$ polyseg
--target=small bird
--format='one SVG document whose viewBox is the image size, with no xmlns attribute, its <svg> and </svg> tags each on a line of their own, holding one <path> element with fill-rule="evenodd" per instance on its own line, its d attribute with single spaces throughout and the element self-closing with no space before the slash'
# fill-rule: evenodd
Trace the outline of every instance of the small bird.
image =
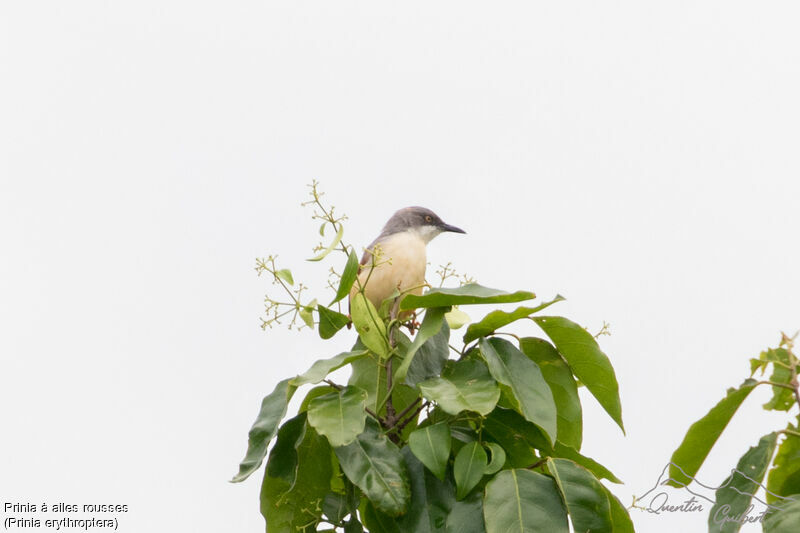
<svg viewBox="0 0 800 533">
<path fill-rule="evenodd" d="M 435 237 L 443 232 L 466 233 L 464 230 L 446 223 L 430 209 L 413 206 L 398 210 L 387 222 L 379 235 L 369 246 L 362 256 L 357 282 L 351 291 L 350 300 L 357 294 L 359 287 L 363 287 L 367 298 L 376 308 L 397 289 L 402 293 L 421 295 L 425 285 L 426 257 L 426 245 Z"/>
</svg>

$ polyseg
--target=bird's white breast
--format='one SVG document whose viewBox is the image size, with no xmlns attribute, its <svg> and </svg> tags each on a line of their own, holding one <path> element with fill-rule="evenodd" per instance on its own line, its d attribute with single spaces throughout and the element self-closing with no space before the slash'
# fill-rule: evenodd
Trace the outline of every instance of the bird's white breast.
<svg viewBox="0 0 800 533">
<path fill-rule="evenodd" d="M 371 261 L 367 261 L 359 275 L 359 280 L 365 287 L 365 292 L 370 301 L 377 307 L 398 288 L 401 292 L 408 291 L 415 294 L 421 294 L 425 279 L 426 263 L 426 242 L 418 232 L 412 231 L 406 231 L 389 236 L 380 243 L 380 255 L 377 259 L 377 266 L 373 268 L 370 275 Z"/>
</svg>

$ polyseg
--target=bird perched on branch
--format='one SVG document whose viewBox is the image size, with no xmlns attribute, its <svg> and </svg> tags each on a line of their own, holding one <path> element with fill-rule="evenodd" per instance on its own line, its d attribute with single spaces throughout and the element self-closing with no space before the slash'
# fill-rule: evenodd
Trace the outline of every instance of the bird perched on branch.
<svg viewBox="0 0 800 533">
<path fill-rule="evenodd" d="M 369 246 L 362 257 L 357 281 L 354 285 L 350 295 L 351 300 L 358 293 L 359 287 L 363 287 L 365 296 L 376 308 L 397 289 L 400 293 L 421 295 L 425 285 L 426 257 L 426 245 L 435 237 L 443 232 L 466 233 L 464 230 L 446 223 L 430 209 L 419 207 L 407 207 L 397 211 L 387 222 L 379 235 Z"/>
</svg>

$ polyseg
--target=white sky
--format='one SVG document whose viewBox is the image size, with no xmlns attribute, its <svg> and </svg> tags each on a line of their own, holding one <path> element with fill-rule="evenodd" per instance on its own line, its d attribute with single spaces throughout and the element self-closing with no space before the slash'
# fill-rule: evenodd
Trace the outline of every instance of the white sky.
<svg viewBox="0 0 800 533">
<path fill-rule="evenodd" d="M 246 436 L 262 397 L 281 379 L 352 343 L 352 331 L 324 344 L 312 333 L 257 328 L 266 283 L 253 273 L 254 257 L 273 253 L 305 283 L 321 290 L 324 270 L 304 261 L 319 236 L 300 204 L 313 177 L 319 179 L 330 200 L 350 216 L 345 239 L 359 247 L 368 244 L 395 208 L 424 204 L 469 234 L 439 236 L 428 249 L 432 267 L 450 261 L 488 286 L 569 298 L 553 310 L 596 330 L 608 320 L 614 335 L 601 339 L 619 377 L 627 438 L 587 395 L 585 399 L 585 453 L 602 461 L 627 483 L 613 490 L 626 502 L 649 489 L 688 427 L 749 372 L 748 358 L 800 326 L 798 272 L 800 101 L 800 9 L 795 2 L 508 2 L 410 2 L 398 4 L 367 2 L 4 2 L 0 8 L 0 383 L 0 501 L 126 503 L 132 510 L 119 523 L 122 532 L 262 531 L 257 501 L 260 473 L 241 485 L 227 484 L 245 451 Z M 747 402 L 701 472 L 701 480 L 717 484 L 762 434 L 785 425 L 785 417 L 759 411 L 769 392 L 761 389 Z M 655 517 L 632 513 L 640 532 L 703 531 L 706 514 Z"/>
</svg>

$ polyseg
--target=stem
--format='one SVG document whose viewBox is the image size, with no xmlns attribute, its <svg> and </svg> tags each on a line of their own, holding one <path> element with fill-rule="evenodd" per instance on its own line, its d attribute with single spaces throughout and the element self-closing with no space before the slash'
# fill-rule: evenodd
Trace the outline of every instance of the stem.
<svg viewBox="0 0 800 533">
<path fill-rule="evenodd" d="M 414 413 L 407 418 L 396 426 L 396 433 L 399 441 L 399 433 L 401 433 L 408 423 L 414 419 L 421 411 L 429 405 L 428 400 L 426 402 L 420 405 L 414 412 Z"/>
<path fill-rule="evenodd" d="M 415 407 L 417 403 L 421 402 L 421 397 L 417 397 L 413 402 L 397 415 L 398 420 L 399 420 L 403 419 L 408 412 Z"/>
<path fill-rule="evenodd" d="M 793 379 L 795 385 L 764 380 L 757 382 L 757 385 L 761 385 L 764 384 L 787 389 L 794 391 L 797 397 L 798 392 L 796 385 L 797 384 L 796 373 Z M 800 402 L 800 399 L 797 400 Z"/>
<path fill-rule="evenodd" d="M 390 354 L 386 364 L 386 383 L 387 389 L 386 412 L 386 422 L 388 427 L 391 428 L 395 426 L 399 418 L 396 414 L 391 395 L 393 387 L 393 354 Z M 397 312 L 399 302 L 397 299 L 390 312 L 389 341 L 389 345 L 392 350 L 396 347 L 395 332 L 397 326 L 396 322 Z"/>
</svg>

